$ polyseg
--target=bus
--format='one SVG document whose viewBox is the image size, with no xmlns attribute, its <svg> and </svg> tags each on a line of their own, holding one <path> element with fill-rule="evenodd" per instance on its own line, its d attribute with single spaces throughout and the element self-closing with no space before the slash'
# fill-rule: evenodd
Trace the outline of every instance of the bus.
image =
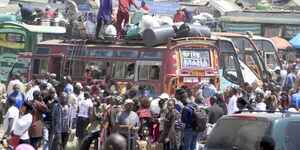
<svg viewBox="0 0 300 150">
<path fill-rule="evenodd" d="M 258 51 L 256 46 L 252 40 L 247 37 L 246 36 L 234 33 L 222 32 L 215 32 L 214 35 L 230 38 L 234 44 L 235 47 L 239 57 L 256 75 L 262 82 L 269 82 L 271 77 L 271 74 L 267 71 L 266 67 L 261 58 Z"/>
<path fill-rule="evenodd" d="M 51 39 L 60 38 L 64 35 L 66 31 L 64 27 L 48 26 L 27 25 L 27 24 L 15 22 L 4 22 L 0 24 L 0 77 L 2 81 L 7 81 L 12 66 L 14 66 L 14 73 L 19 72 L 23 72 L 28 70 L 28 61 L 31 60 L 25 59 L 17 60 L 21 53 L 32 53 L 35 48 L 36 43 L 47 40 Z"/>
<path fill-rule="evenodd" d="M 220 38 L 220 72 L 220 84 L 222 92 L 225 88 L 229 87 L 238 87 L 242 85 L 246 82 L 250 83 L 250 84 L 254 82 L 261 82 L 256 74 L 239 58 L 233 43 L 230 38 L 221 37 L 217 37 Z"/>
<path fill-rule="evenodd" d="M 38 43 L 32 57 L 31 63 L 32 73 L 38 76 L 43 76 L 45 72 L 55 73 L 58 75 L 70 75 L 73 80 L 79 81 L 85 83 L 87 79 L 87 75 L 86 70 L 92 66 L 99 72 L 98 76 L 99 80 L 104 79 L 108 77 L 115 80 L 118 84 L 120 89 L 130 82 L 134 83 L 136 88 L 141 85 L 145 85 L 151 96 L 156 98 L 157 94 L 166 93 L 174 95 L 176 88 L 184 84 L 191 87 L 201 82 L 208 82 L 210 78 L 214 78 L 217 82 L 217 87 L 220 88 L 219 79 L 219 40 L 215 39 L 196 37 L 192 38 L 169 39 L 168 43 L 164 45 L 155 47 L 146 47 L 142 45 L 118 44 L 88 44 L 86 40 L 72 40 L 68 43 L 65 43 L 61 40 L 50 40 Z"/>
</svg>

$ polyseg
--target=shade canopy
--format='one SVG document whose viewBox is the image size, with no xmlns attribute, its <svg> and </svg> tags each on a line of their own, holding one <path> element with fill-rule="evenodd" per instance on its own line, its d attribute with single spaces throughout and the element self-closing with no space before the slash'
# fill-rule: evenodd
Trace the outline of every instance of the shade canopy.
<svg viewBox="0 0 300 150">
<path fill-rule="evenodd" d="M 299 33 L 288 42 L 292 45 L 292 46 L 296 48 L 300 48 L 300 34 Z"/>
<path fill-rule="evenodd" d="M 270 37 L 272 38 L 268 38 L 274 43 L 277 48 L 278 49 L 280 50 L 293 49 L 293 46 L 286 40 L 282 38 L 278 37 Z"/>
</svg>

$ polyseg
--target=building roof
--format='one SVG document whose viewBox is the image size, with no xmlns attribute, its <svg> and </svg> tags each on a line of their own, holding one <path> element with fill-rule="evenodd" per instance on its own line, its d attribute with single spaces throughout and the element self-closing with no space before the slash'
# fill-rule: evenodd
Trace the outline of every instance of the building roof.
<svg viewBox="0 0 300 150">
<path fill-rule="evenodd" d="M 241 12 L 227 12 L 225 16 L 220 17 L 219 20 L 222 22 L 229 22 L 248 23 L 256 23 L 275 24 L 300 24 L 300 13 L 298 12 L 293 12 L 289 11 L 285 12 L 281 12 L 275 11 L 277 12 L 267 11 L 245 11 Z"/>
<path fill-rule="evenodd" d="M 211 6 L 219 11 L 220 11 L 221 15 L 225 15 L 226 12 L 235 11 L 241 11 L 242 9 L 234 3 L 230 1 L 226 0 L 213 0 L 209 2 L 211 3 L 210 4 Z"/>
<path fill-rule="evenodd" d="M 33 25 L 29 25 L 24 23 L 10 22 L 2 22 L 4 23 L 0 23 L 0 26 L 1 28 L 5 26 L 7 27 L 11 26 L 12 27 L 18 27 L 23 28 L 31 32 L 38 33 L 51 33 L 62 34 L 66 33 L 66 31 L 65 27 L 53 26 L 49 26 Z"/>
</svg>

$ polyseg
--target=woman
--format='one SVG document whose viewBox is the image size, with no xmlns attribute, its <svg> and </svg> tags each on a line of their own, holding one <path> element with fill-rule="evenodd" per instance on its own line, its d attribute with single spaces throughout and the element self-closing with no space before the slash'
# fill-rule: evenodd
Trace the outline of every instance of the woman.
<svg viewBox="0 0 300 150">
<path fill-rule="evenodd" d="M 143 99 L 142 97 L 140 101 L 141 109 L 137 111 L 137 115 L 139 116 L 141 124 L 141 128 L 139 132 L 139 135 L 142 140 L 145 140 L 148 135 L 147 133 L 148 133 L 151 123 L 151 117 L 152 117 L 150 109 L 150 102 L 149 98 L 145 97 Z"/>
<path fill-rule="evenodd" d="M 27 143 L 25 144 L 30 144 L 29 136 L 28 134 L 28 130 L 30 126 L 32 123 L 33 117 L 31 113 L 32 113 L 33 108 L 32 104 L 28 101 L 26 101 L 21 105 L 20 117 L 16 122 L 15 126 L 13 130 L 13 134 L 11 140 L 10 139 L 9 145 L 15 147 L 20 144 Z M 21 140 L 16 140 L 16 139 L 20 139 Z M 16 138 L 13 138 L 14 137 Z"/>
<path fill-rule="evenodd" d="M 289 106 L 289 95 L 287 93 L 283 92 L 282 94 L 281 92 L 280 105 L 281 107 L 283 111 L 284 111 L 288 110 Z"/>
<path fill-rule="evenodd" d="M 76 126 L 76 137 L 78 137 L 78 144 L 81 145 L 82 145 L 83 141 L 84 136 L 85 138 L 86 132 L 86 128 L 89 123 L 89 119 L 91 118 L 91 115 L 93 111 L 93 103 L 90 97 L 90 94 L 86 92 L 84 94 L 84 100 L 80 101 L 78 107 L 78 116 Z"/>
<path fill-rule="evenodd" d="M 169 99 L 167 103 L 167 107 L 168 111 L 164 119 L 162 120 L 164 121 L 163 130 L 162 134 L 161 134 L 159 139 L 159 143 L 163 143 L 164 150 L 175 150 L 180 148 L 178 147 L 176 147 L 175 131 L 175 122 L 177 118 L 177 114 L 175 109 L 175 102 L 173 99 Z"/>
</svg>

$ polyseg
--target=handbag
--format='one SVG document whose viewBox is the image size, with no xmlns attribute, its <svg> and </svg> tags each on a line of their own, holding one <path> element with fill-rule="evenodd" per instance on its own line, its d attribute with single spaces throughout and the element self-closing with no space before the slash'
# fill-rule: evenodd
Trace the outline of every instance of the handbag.
<svg viewBox="0 0 300 150">
<path fill-rule="evenodd" d="M 9 144 L 8 145 L 14 148 L 18 146 L 20 142 L 20 137 L 22 137 L 14 134 L 12 134 L 11 139 L 10 137 Z"/>
</svg>

